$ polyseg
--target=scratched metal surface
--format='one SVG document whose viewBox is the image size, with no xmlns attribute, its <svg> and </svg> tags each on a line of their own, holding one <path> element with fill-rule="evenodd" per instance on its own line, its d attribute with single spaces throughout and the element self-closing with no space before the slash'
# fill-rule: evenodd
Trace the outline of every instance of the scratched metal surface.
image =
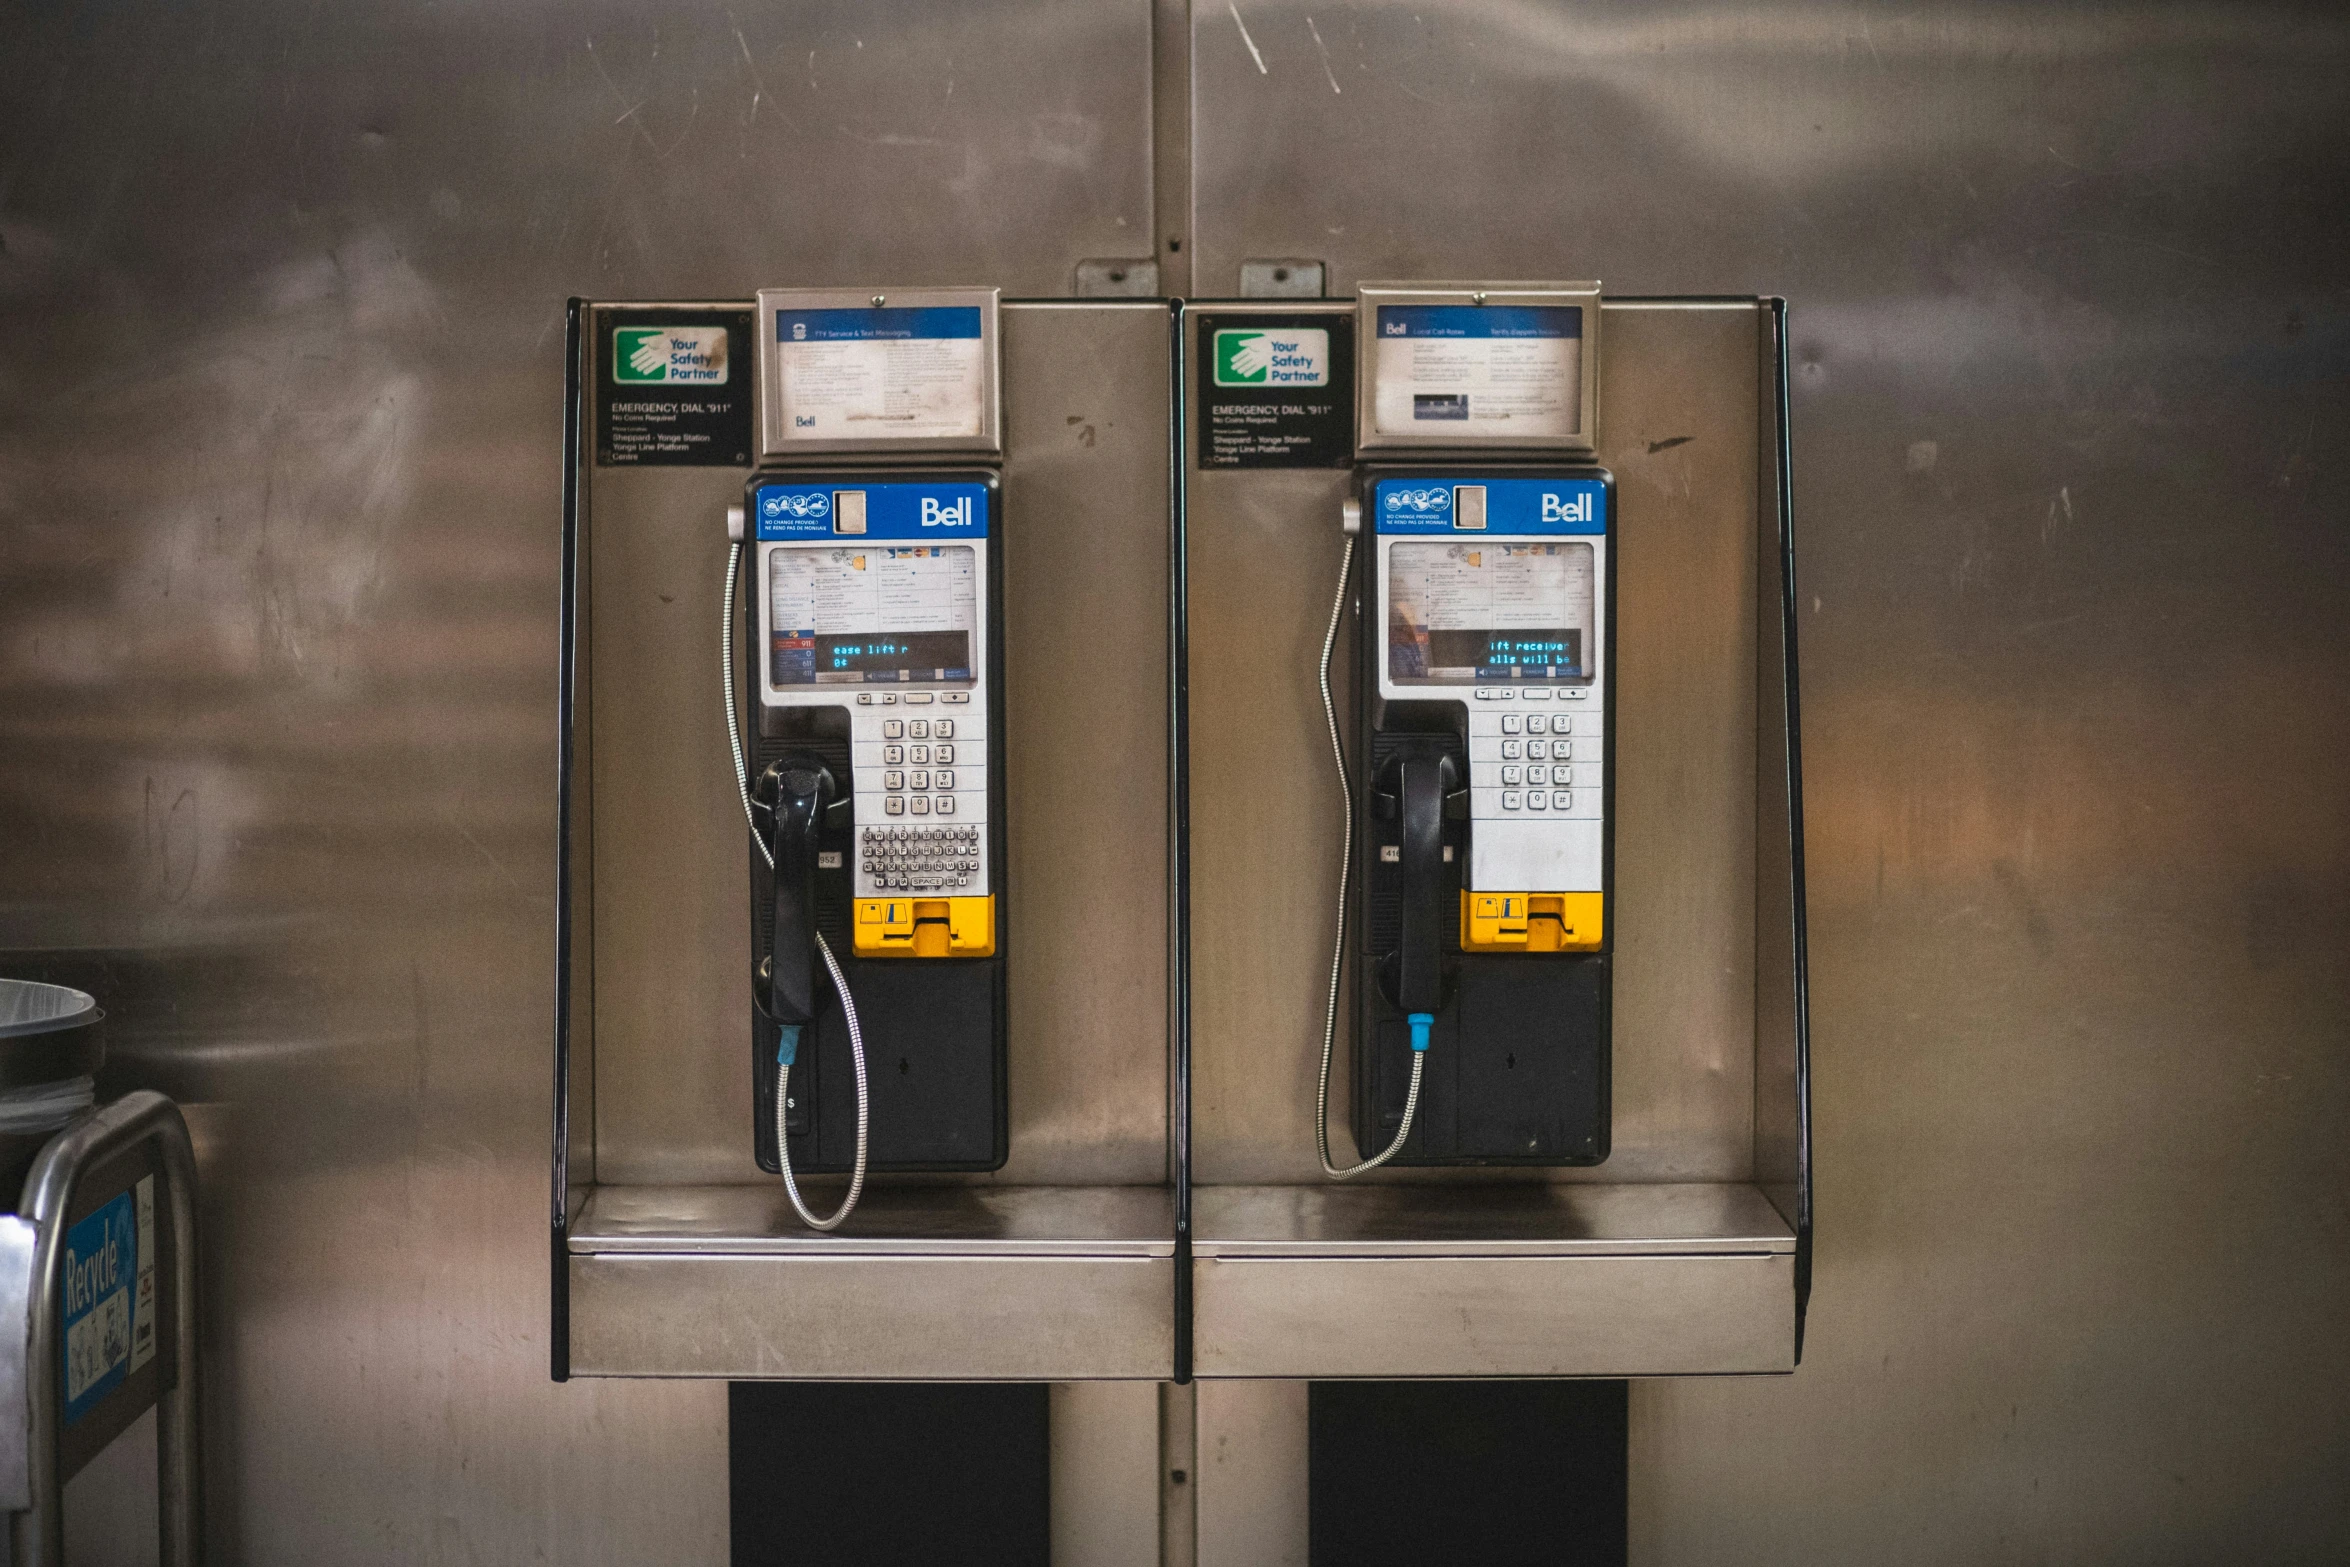
<svg viewBox="0 0 2350 1567">
<path fill-rule="evenodd" d="M 297 5 L 268 0 L 196 8 L 138 0 L 117 7 L 8 7 L 0 21 L 0 797 L 0 970 L 77 976 L 114 1012 L 112 1086 L 155 1085 L 192 1103 L 206 1183 L 210 1469 L 218 1561 L 721 1562 L 727 1546 L 722 1386 L 547 1383 L 545 1288 L 562 299 L 746 295 L 763 283 L 990 281 L 1015 294 L 1063 294 L 1079 256 L 1124 254 L 1149 224 L 1147 6 L 1065 1 L 962 10 L 907 1 L 756 7 Z"/>
<path fill-rule="evenodd" d="M 1305 4 L 1196 5 L 1198 293 L 1230 291 L 1247 256 L 1326 258 L 1338 289 L 1370 276 L 1600 276 L 1613 292 L 1768 292 L 1792 297 L 1819 1248 L 1804 1368 L 1786 1380 L 1639 1383 L 1634 1392 L 1634 1558 L 1647 1563 L 2336 1560 L 2350 1534 L 2350 1352 L 2339 1326 L 2350 1287 L 2350 814 L 2350 471 L 2349 118 L 2341 110 L 2350 34 L 2320 8 L 1967 7 Z"/>
</svg>

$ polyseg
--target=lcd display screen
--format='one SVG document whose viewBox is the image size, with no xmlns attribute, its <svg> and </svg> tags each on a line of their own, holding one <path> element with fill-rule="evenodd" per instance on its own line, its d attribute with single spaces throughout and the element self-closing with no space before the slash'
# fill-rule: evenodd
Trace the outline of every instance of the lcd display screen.
<svg viewBox="0 0 2350 1567">
<path fill-rule="evenodd" d="M 1591 543 L 1550 541 L 1505 542 L 1489 539 L 1472 542 L 1399 540 L 1389 550 L 1388 675 L 1391 682 L 1538 681 L 1585 684 L 1596 676 L 1595 549 Z"/>
<path fill-rule="evenodd" d="M 978 564 L 972 545 L 780 546 L 769 551 L 770 683 L 777 688 L 829 684 L 970 682 L 973 678 L 972 650 L 978 631 Z"/>
</svg>

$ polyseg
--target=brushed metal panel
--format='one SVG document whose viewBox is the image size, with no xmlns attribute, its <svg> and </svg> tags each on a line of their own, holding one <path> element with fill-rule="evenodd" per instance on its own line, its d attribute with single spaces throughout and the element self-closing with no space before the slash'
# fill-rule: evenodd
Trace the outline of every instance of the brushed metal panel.
<svg viewBox="0 0 2350 1567">
<path fill-rule="evenodd" d="M 1160 1567 L 1160 1490 L 1159 1385 L 1146 1381 L 1054 1383 L 1049 1392 L 1050 1493 L 1050 1560 L 1057 1567 Z"/>
<path fill-rule="evenodd" d="M 1319 1179 L 1311 1121 L 1336 890 L 1340 797 L 1331 769 L 1313 672 L 1341 553 L 1338 516 L 1347 476 L 1322 471 L 1198 472 L 1186 469 L 1186 514 L 1189 620 L 1193 1177 L 1198 1184 Z M 1346 1140 L 1342 1098 L 1333 1147 Z"/>
<path fill-rule="evenodd" d="M 1171 1179 L 1168 1131 L 1170 916 L 1171 509 L 1167 434 L 1173 378 L 1165 305 L 1008 305 L 1005 309 L 1005 694 L 1010 892 L 1011 1157 L 996 1179 L 1006 1184 L 1157 1184 Z"/>
<path fill-rule="evenodd" d="M 574 1370 L 587 1376 L 913 1380 L 1010 1380 L 1163 1379 L 1171 1374 L 1173 1261 L 1165 1258 L 775 1257 L 608 1254 L 574 1256 L 571 1269 Z"/>
<path fill-rule="evenodd" d="M 966 1180 L 1001 1185 L 1159 1183 L 1167 1180 L 1169 518 L 1166 430 L 1171 383 L 1165 306 L 1012 304 L 1002 307 L 1006 452 L 1003 470 L 1008 836 L 1010 1158 L 1002 1171 Z M 606 1184 L 767 1182 L 751 1160 L 747 964 L 747 841 L 734 790 L 715 661 L 725 558 L 724 507 L 741 494 L 735 470 L 598 468 L 591 478 L 595 832 L 596 1172 Z"/>
<path fill-rule="evenodd" d="M 1728 1254 L 1794 1251 L 1794 1233 L 1758 1189 L 1746 1186 L 1651 1183 L 1603 1186 L 1588 1184 L 1500 1187 L 1465 1195 L 1454 1187 L 1421 1185 L 1205 1187 L 1195 1195 L 1195 1254 L 1202 1256 L 1454 1256 Z"/>
<path fill-rule="evenodd" d="M 740 502 L 744 475 L 733 469 L 594 468 L 588 486 L 590 641 L 584 661 L 591 672 L 592 933 L 594 1165 L 599 1181 L 621 1184 L 760 1179 L 752 1153 L 747 967 L 748 841 L 731 771 L 717 662 L 725 561 L 725 506 Z"/>
<path fill-rule="evenodd" d="M 1196 1567 L 1308 1567 L 1310 1542 L 1309 1493 L 1309 1386 L 1302 1381 L 1226 1379 L 1199 1382 L 1196 1394 Z"/>
<path fill-rule="evenodd" d="M 96 12 L 10 7 L 0 45 L 19 89 L 0 93 L 0 310 L 5 471 L 0 511 L 0 971 L 70 970 L 107 1002 L 115 1092 L 150 1085 L 190 1106 L 205 1190 L 212 1556 L 219 1561 L 725 1561 L 724 1390 L 714 1384 L 555 1386 L 546 1381 L 549 1030 L 562 309 L 565 294 L 744 296 L 763 279 L 951 281 L 982 273 L 1012 289 L 1059 293 L 1075 260 L 1149 228 L 1147 7 L 1137 4 L 654 6 L 179 5 L 133 0 Z"/>
<path fill-rule="evenodd" d="M 1330 1379 L 1351 1377 L 1636 1376 L 1785 1372 L 1793 1366 L 1793 1258 L 1785 1254 L 1729 1257 L 1551 1258 L 1202 1258 L 1196 1265 L 1195 1367 L 1198 1376 Z"/>
<path fill-rule="evenodd" d="M 2349 849 L 2336 803 L 2350 795 L 2343 430 L 2350 429 L 2340 257 L 2350 252 L 2350 124 L 2339 110 L 2350 28 L 2336 10 L 2241 3 L 2136 11 L 2089 4 L 1657 8 L 1626 3 L 1317 7 L 1241 0 L 1261 72 L 1224 7 L 1196 8 L 1199 293 L 1229 288 L 1247 256 L 1325 255 L 1337 289 L 1368 275 L 1601 275 L 1613 290 L 1777 292 L 1792 300 L 1819 1251 L 1802 1374 L 1788 1379 L 1640 1383 L 1632 1393 L 1635 1562 L 2328 1561 L 2350 1535 L 2350 1342 L 2334 1326 L 2350 1293 L 2350 1235 L 2311 1204 L 2350 1185 Z M 1324 78 L 1311 13 L 1344 95 Z"/>
<path fill-rule="evenodd" d="M 1171 1191 L 1134 1187 L 1084 1188 L 875 1187 L 840 1230 L 815 1234 L 798 1221 L 779 1186 L 598 1187 L 575 1222 L 568 1240 L 572 1254 L 667 1253 L 788 1256 L 991 1255 L 1169 1256 L 1174 1252 Z"/>
<path fill-rule="evenodd" d="M 1605 1165 L 1581 1171 L 1376 1171 L 1367 1182 L 1740 1181 L 1753 1171 L 1755 575 L 1758 307 L 1752 302 L 1654 304 L 1607 303 L 1599 460 L 1617 474 L 1619 500 L 1614 1151 Z M 1320 1182 L 1311 1123 L 1336 883 L 1338 797 L 1314 673 L 1342 545 L 1337 519 L 1347 475 L 1308 470 L 1200 471 L 1186 452 L 1192 712 L 1194 1176 L 1199 1183 Z M 1351 662 L 1341 655 L 1333 682 L 1344 724 Z M 1334 1147 L 1345 1148 L 1342 1043 Z"/>
</svg>

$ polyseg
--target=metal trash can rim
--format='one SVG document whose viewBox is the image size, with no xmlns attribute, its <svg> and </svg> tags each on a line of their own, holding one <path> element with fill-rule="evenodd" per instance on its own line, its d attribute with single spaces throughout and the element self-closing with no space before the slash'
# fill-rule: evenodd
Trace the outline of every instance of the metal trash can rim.
<svg viewBox="0 0 2350 1567">
<path fill-rule="evenodd" d="M 72 987 L 0 977 L 0 1092 L 96 1074 L 103 1062 L 103 1013 L 93 996 Z"/>
</svg>

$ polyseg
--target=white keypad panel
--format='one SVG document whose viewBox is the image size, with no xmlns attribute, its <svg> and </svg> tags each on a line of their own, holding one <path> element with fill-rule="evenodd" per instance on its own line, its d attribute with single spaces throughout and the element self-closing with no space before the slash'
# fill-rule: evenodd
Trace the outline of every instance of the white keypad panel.
<svg viewBox="0 0 2350 1567">
<path fill-rule="evenodd" d="M 834 698 L 848 706 L 857 786 L 855 896 L 932 892 L 944 895 L 983 895 L 989 892 L 986 715 L 972 691 L 864 691 Z"/>
<path fill-rule="evenodd" d="M 1596 816 L 1600 814 L 1604 717 L 1598 708 L 1580 705 L 1536 714 L 1504 713 L 1478 702 L 1469 708 L 1472 819 L 1500 818 L 1514 812 L 1500 797 L 1504 790 L 1526 787 L 1572 788 L 1578 797 L 1569 814 Z M 1543 732 L 1538 736 L 1526 733 L 1528 718 L 1540 719 Z M 1551 811 L 1560 808 L 1554 799 L 1543 807 Z M 1514 811 L 1530 808 L 1523 802 Z"/>
<path fill-rule="evenodd" d="M 1604 717 L 1596 690 L 1574 697 L 1557 690 L 1532 703 L 1520 691 L 1505 697 L 1484 690 L 1468 697 L 1472 830 L 1468 885 L 1473 889 L 1541 891 L 1600 890 L 1605 803 L 1603 788 Z"/>
</svg>

